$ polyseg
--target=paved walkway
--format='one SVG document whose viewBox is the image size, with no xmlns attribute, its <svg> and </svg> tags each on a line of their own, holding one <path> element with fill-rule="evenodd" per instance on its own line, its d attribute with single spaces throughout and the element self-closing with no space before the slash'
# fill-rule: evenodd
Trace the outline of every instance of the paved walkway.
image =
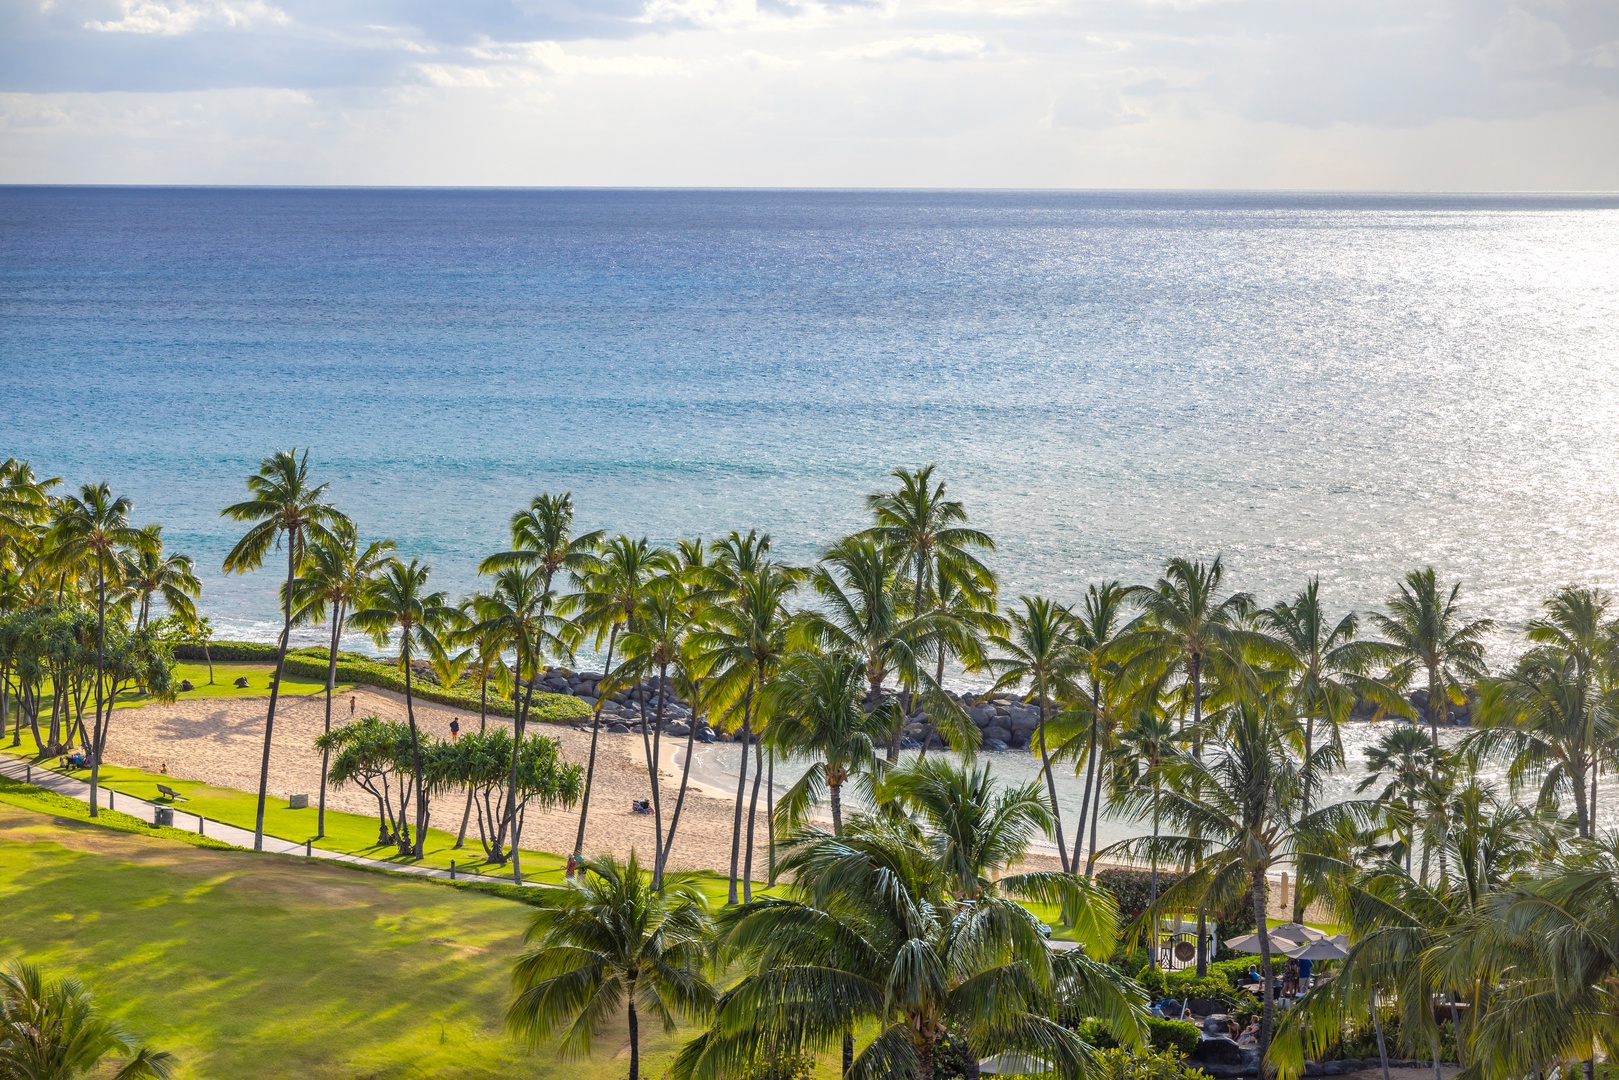
<svg viewBox="0 0 1619 1080">
<path fill-rule="evenodd" d="M 154 822 L 157 807 L 171 809 L 174 814 L 174 827 L 188 830 L 194 825 L 198 834 L 246 849 L 252 850 L 254 837 L 253 831 L 205 818 L 177 806 L 144 800 L 103 786 L 100 790 L 102 806 Z M 510 884 L 510 879 L 469 873 L 424 866 L 405 865 L 318 848 L 266 834 L 263 839 L 263 851 L 282 854 L 304 856 L 363 866 L 401 874 L 448 879 Z M 90 786 L 87 782 L 35 764 L 7 756 L 0 758 L 0 774 L 88 803 Z"/>
</svg>

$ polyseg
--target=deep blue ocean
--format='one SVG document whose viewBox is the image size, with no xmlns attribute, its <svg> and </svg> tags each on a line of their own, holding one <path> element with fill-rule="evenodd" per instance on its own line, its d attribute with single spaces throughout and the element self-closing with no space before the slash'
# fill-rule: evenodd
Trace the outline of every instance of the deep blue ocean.
<svg viewBox="0 0 1619 1080">
<path fill-rule="evenodd" d="M 573 491 L 580 525 L 668 539 L 755 527 L 771 532 L 781 555 L 807 561 L 833 537 L 864 524 L 863 498 L 894 468 L 933 462 L 979 524 L 997 536 L 1005 588 L 1076 599 L 1091 580 L 1148 578 L 1167 556 L 1225 554 L 1234 583 L 1271 602 L 1318 573 L 1334 606 L 1367 607 L 1388 594 L 1400 572 L 1426 563 L 1463 580 L 1471 609 L 1514 623 L 1565 581 L 1619 582 L 1619 198 L 1217 194 L 0 188 L 0 450 L 74 483 L 105 478 L 206 571 L 204 606 L 224 636 L 272 636 L 275 586 L 269 573 L 226 579 L 218 566 L 235 533 L 218 515 L 262 456 L 276 447 L 311 447 L 316 473 L 368 534 L 392 536 L 454 594 L 473 587 L 475 561 L 503 545 L 506 517 L 538 491 Z"/>
</svg>

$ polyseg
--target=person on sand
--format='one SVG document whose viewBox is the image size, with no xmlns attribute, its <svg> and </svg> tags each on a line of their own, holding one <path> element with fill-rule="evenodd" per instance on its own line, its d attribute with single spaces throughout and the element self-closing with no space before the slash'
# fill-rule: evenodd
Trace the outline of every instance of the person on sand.
<svg viewBox="0 0 1619 1080">
<path fill-rule="evenodd" d="M 356 696 L 351 694 L 350 703 L 350 713 L 351 723 L 355 718 L 357 701 Z"/>
<path fill-rule="evenodd" d="M 166 761 L 160 764 L 160 774 L 164 775 L 168 775 L 168 770 Z"/>
<path fill-rule="evenodd" d="M 458 719 L 452 718 L 449 725 L 449 729 L 451 734 L 452 743 L 458 741 L 458 736 L 460 728 Z"/>
</svg>

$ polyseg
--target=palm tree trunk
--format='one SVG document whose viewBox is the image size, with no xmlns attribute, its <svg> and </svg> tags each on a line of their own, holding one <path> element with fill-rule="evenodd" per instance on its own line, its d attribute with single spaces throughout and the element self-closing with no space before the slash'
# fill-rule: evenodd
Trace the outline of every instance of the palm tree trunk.
<svg viewBox="0 0 1619 1080">
<path fill-rule="evenodd" d="M 423 857 L 427 812 L 427 802 L 423 784 L 422 765 L 418 729 L 414 719 L 412 674 L 406 639 L 402 639 L 402 656 L 404 660 L 407 713 L 412 746 L 413 781 L 416 799 L 416 812 L 414 845 L 409 846 L 409 837 L 401 837 L 401 852 L 419 859 Z M 401 812 L 402 820 L 404 811 L 402 805 Z"/>
<path fill-rule="evenodd" d="M 340 628 L 343 618 L 342 603 L 333 604 L 328 671 L 325 690 L 325 707 L 324 732 L 330 735 L 335 673 Z M 319 794 L 316 838 L 324 838 L 324 819 L 330 751 L 328 743 L 322 752 L 322 765 Z"/>
<path fill-rule="evenodd" d="M 1045 736 L 1046 725 L 1049 714 L 1048 701 L 1046 696 L 1044 680 L 1042 676 L 1036 683 L 1040 697 L 1040 721 L 1038 731 L 1039 748 L 1044 776 L 1048 790 L 1053 818 L 1053 830 L 1059 849 L 1060 864 L 1064 873 L 1072 872 L 1066 846 L 1066 842 L 1061 823 L 1056 791 Z"/>
<path fill-rule="evenodd" d="M 600 713 L 602 706 L 601 679 L 596 686 L 597 701 L 593 711 L 590 749 L 581 801 L 580 820 L 572 853 L 576 859 L 581 857 L 585 834 L 600 730 Z M 619 626 L 615 622 L 610 629 L 609 645 L 603 670 L 603 680 L 611 669 L 611 663 Z"/>
<path fill-rule="evenodd" d="M 475 784 L 469 782 L 463 816 L 453 849 L 459 849 L 463 846 L 475 798 Z M 479 734 L 483 735 L 486 729 L 488 674 L 488 670 L 486 666 L 482 670 L 480 705 L 480 723 Z"/>
<path fill-rule="evenodd" d="M 746 852 L 742 882 L 744 902 L 751 902 L 752 870 L 755 848 L 755 829 L 760 789 L 763 773 L 762 753 L 763 749 L 762 742 L 754 742 L 755 764 L 753 786 L 749 804 L 746 834 Z"/>
<path fill-rule="evenodd" d="M 776 825 L 774 817 L 774 746 L 766 749 L 767 771 L 765 784 L 766 796 L 767 854 L 767 879 L 770 885 L 774 885 L 776 881 Z"/>
<path fill-rule="evenodd" d="M 738 900 L 738 881 L 743 803 L 746 790 L 748 755 L 753 687 L 751 682 L 744 697 L 744 717 L 740 735 L 742 746 L 740 758 L 738 787 L 735 802 L 730 864 L 728 903 L 735 905 Z"/>
<path fill-rule="evenodd" d="M 1304 780 L 1302 795 L 1302 816 L 1307 816 L 1310 811 L 1311 779 L 1311 768 L 1313 749 L 1313 723 L 1314 719 L 1313 714 L 1306 718 L 1305 744 L 1303 760 Z M 1292 921 L 1302 924 L 1305 913 L 1306 902 L 1302 879 L 1295 881 Z"/>
<path fill-rule="evenodd" d="M 828 784 L 829 803 L 833 821 L 834 831 L 834 836 L 841 837 L 843 833 L 842 824 L 841 789 L 841 782 Z"/>
<path fill-rule="evenodd" d="M 667 666 L 660 663 L 657 699 L 653 720 L 653 730 L 650 734 L 646 731 L 644 698 L 642 707 L 643 719 L 642 731 L 648 766 L 652 805 L 654 814 L 655 867 L 663 846 L 663 830 L 662 826 L 660 770 L 661 736 L 664 719 L 667 679 Z"/>
<path fill-rule="evenodd" d="M 1193 687 L 1193 697 L 1194 757 L 1200 758 L 1202 747 L 1202 701 L 1201 654 L 1194 653 L 1191 662 L 1191 672 Z M 1198 978 L 1206 977 L 1208 960 L 1207 951 L 1206 910 L 1200 902 L 1197 912 L 1196 972 Z"/>
<path fill-rule="evenodd" d="M 1086 778 L 1073 850 L 1073 871 L 1077 873 L 1090 809 L 1092 780 L 1095 769 L 1095 761 L 1097 738 L 1097 729 L 1099 725 L 1099 709 L 1097 703 L 1099 692 L 1097 680 L 1092 679 L 1092 717 L 1088 739 L 1086 759 Z"/>
<path fill-rule="evenodd" d="M 635 981 L 632 977 L 629 981 L 629 990 L 627 1012 L 628 1030 L 630 1046 L 630 1053 L 629 1076 L 630 1080 L 639 1080 L 639 1053 L 638 1020 L 634 997 L 634 985 Z"/>
<path fill-rule="evenodd" d="M 1159 835 L 1160 818 L 1159 813 L 1159 793 L 1155 781 L 1153 793 L 1153 817 L 1151 846 L 1149 850 L 1150 871 L 1149 908 L 1156 902 L 1158 894 L 1158 855 L 1156 843 Z M 1157 950 L 1159 935 L 1159 920 L 1155 913 L 1148 932 L 1149 968 L 1157 969 Z"/>
<path fill-rule="evenodd" d="M 97 593 L 98 603 L 96 693 L 95 725 L 98 735 L 101 729 L 101 716 L 103 705 L 104 643 L 106 594 L 105 583 L 104 556 L 98 555 Z M 89 817 L 94 818 L 99 815 L 98 806 L 99 769 L 101 755 L 99 746 L 88 746 L 87 750 L 91 759 L 90 793 L 89 800 Z M 266 765 L 268 758 L 268 746 L 266 746 Z M 261 791 L 261 818 L 263 797 Z"/>
<path fill-rule="evenodd" d="M 934 1044 L 932 1039 L 923 1037 L 916 1046 L 916 1080 L 933 1080 L 934 1066 Z"/>
<path fill-rule="evenodd" d="M 694 683 L 693 713 L 689 727 L 679 790 L 670 821 L 669 829 L 655 868 L 653 888 L 661 887 L 664 872 L 675 838 L 688 788 L 689 776 L 699 716 L 701 693 L 699 680 Z"/>
<path fill-rule="evenodd" d="M 290 530 L 287 539 L 287 576 L 284 603 L 284 625 L 277 652 L 277 661 L 268 704 L 257 801 L 254 840 L 254 851 L 261 851 L 263 846 L 264 822 L 269 768 L 275 713 L 289 640 L 292 617 L 291 603 L 296 571 L 295 551 L 297 547 L 296 536 Z"/>
<path fill-rule="evenodd" d="M 1261 957 L 1262 991 L 1262 1010 L 1258 1042 L 1259 1054 L 1262 1062 L 1268 1051 L 1274 1024 L 1274 990 L 1271 975 L 1271 945 L 1267 922 L 1268 894 L 1268 883 L 1262 870 L 1255 872 L 1251 890 Z"/>
<path fill-rule="evenodd" d="M 1097 779 L 1091 816 L 1091 823 L 1090 848 L 1086 864 L 1086 878 L 1094 877 L 1094 870 L 1098 855 L 1098 827 L 1102 794 L 1102 779 L 1100 762 L 1097 768 Z"/>
<path fill-rule="evenodd" d="M 516 658 L 517 684 L 514 688 L 514 733 L 506 816 L 510 826 L 510 851 L 514 883 L 521 885 L 520 850 L 520 838 L 518 834 L 517 807 L 517 776 L 519 757 L 527 714 L 531 703 L 538 671 L 538 656 L 535 657 L 534 671 L 531 675 L 521 707 L 516 707 L 518 691 L 522 686 L 521 668 L 523 652 L 526 648 L 526 640 L 520 640 Z"/>
<path fill-rule="evenodd" d="M 1383 1080 L 1390 1080 L 1390 1070 L 1385 1039 L 1377 1005 L 1375 989 L 1371 1001 L 1371 1017 L 1379 1054 L 1379 1058 Z"/>
</svg>

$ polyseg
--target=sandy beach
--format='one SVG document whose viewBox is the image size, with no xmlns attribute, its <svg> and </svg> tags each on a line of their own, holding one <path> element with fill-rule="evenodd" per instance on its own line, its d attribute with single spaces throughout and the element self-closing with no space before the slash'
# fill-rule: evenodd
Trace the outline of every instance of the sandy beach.
<svg viewBox="0 0 1619 1080">
<path fill-rule="evenodd" d="M 267 699 L 181 701 L 119 711 L 110 731 L 108 761 L 154 771 L 166 763 L 171 775 L 246 791 L 256 791 Z M 631 801 L 649 797 L 650 789 L 641 736 L 601 732 L 585 852 L 624 855 L 632 848 L 648 859 L 655 847 L 652 818 L 628 813 Z M 278 799 L 294 793 L 310 793 L 312 804 L 319 789 L 320 757 L 312 743 L 325 727 L 323 695 L 283 697 L 278 703 L 268 791 Z M 733 805 L 730 798 L 693 783 L 684 808 L 670 863 L 673 869 L 728 872 Z M 531 806 L 522 834 L 525 848 L 564 853 L 573 847 L 579 810 L 545 810 Z M 365 686 L 334 701 L 334 725 L 348 721 L 351 697 L 359 717 L 374 712 L 386 718 L 405 719 L 404 696 Z M 435 704 L 416 702 L 415 717 L 422 731 L 448 739 L 450 720 L 459 719 L 463 732 L 478 730 L 478 715 Z M 569 727 L 541 725 L 542 733 L 559 740 L 564 757 L 583 765 L 588 758 L 590 734 Z M 675 753 L 684 740 L 663 739 L 661 771 L 667 820 L 679 782 Z M 376 802 L 362 789 L 328 790 L 328 807 L 375 817 Z M 434 802 L 433 826 L 454 831 L 465 800 L 453 795 Z M 762 877 L 766 850 L 764 796 L 761 792 L 755 849 L 755 877 Z M 477 851 L 476 824 L 470 827 L 468 845 Z M 510 725 L 510 719 L 490 716 L 487 723 Z"/>
</svg>

